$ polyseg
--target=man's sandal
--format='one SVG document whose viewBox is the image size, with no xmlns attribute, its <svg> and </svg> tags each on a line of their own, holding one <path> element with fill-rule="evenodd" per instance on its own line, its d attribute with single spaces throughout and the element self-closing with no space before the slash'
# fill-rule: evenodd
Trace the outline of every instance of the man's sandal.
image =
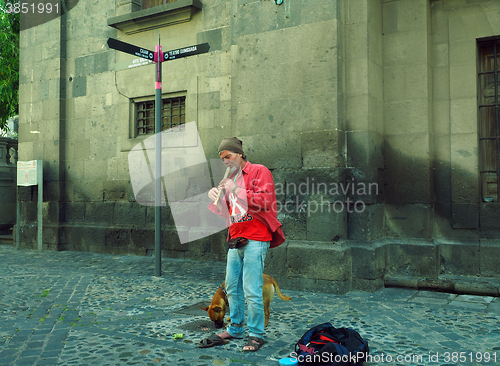
<svg viewBox="0 0 500 366">
<path fill-rule="evenodd" d="M 216 334 L 212 334 L 211 336 L 199 342 L 197 345 L 198 348 L 207 348 L 219 345 L 223 345 L 229 343 L 229 339 L 224 339 L 219 336 Z"/>
<path fill-rule="evenodd" d="M 243 348 L 243 351 L 248 352 L 254 352 L 259 350 L 265 342 L 265 340 L 257 337 L 250 336 L 247 342 Z M 245 349 L 245 347 L 253 347 L 250 349 Z"/>
<path fill-rule="evenodd" d="M 219 345 L 221 345 L 229 343 L 229 340 L 234 339 L 241 339 L 241 337 L 235 337 L 231 336 L 228 332 L 228 337 L 223 338 L 218 335 L 214 333 L 209 337 L 200 341 L 197 345 L 198 348 L 207 348 Z M 222 334 L 225 332 L 221 333 Z"/>
</svg>

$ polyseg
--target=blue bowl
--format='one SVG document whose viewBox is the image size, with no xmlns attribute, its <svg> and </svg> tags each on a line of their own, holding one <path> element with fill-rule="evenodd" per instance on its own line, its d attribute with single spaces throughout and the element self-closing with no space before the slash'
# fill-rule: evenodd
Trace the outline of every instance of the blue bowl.
<svg viewBox="0 0 500 366">
<path fill-rule="evenodd" d="M 279 365 L 298 365 L 298 360 L 295 358 L 284 358 L 279 360 Z"/>
</svg>

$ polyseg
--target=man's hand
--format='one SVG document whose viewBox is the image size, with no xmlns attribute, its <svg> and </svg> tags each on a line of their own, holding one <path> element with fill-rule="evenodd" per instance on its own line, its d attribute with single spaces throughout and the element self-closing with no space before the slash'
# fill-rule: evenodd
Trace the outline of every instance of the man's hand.
<svg viewBox="0 0 500 366">
<path fill-rule="evenodd" d="M 215 187 L 214 187 L 208 192 L 208 196 L 214 203 L 216 199 L 219 191 L 219 189 Z"/>
<path fill-rule="evenodd" d="M 231 179 L 227 178 L 221 181 L 218 188 L 220 189 L 224 189 L 229 192 L 235 193 L 235 194 L 239 193 L 239 188 Z"/>
</svg>

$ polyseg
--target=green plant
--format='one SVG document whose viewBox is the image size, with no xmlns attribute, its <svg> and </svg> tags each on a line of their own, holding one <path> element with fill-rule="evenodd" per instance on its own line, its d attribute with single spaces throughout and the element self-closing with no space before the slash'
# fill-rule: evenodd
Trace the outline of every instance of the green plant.
<svg viewBox="0 0 500 366">
<path fill-rule="evenodd" d="M 7 13 L 5 10 L 5 0 L 0 0 L 0 129 L 5 128 L 9 118 L 18 114 L 18 107 L 19 103 L 18 99 L 19 79 L 19 44 L 20 22 L 20 13 Z"/>
<path fill-rule="evenodd" d="M 253 364 L 255 363 L 251 362 L 237 359 L 231 359 L 231 362 L 238 362 L 250 364 L 254 365 Z"/>
</svg>

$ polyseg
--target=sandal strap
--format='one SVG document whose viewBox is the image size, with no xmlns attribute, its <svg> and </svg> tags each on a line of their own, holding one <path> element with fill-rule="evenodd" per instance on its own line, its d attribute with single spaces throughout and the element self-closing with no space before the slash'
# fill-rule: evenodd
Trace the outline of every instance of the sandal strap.
<svg viewBox="0 0 500 366">
<path fill-rule="evenodd" d="M 250 336 L 247 342 L 244 347 L 251 347 L 254 348 L 250 350 L 250 349 L 246 351 L 256 351 L 260 349 L 265 342 L 265 340 L 261 338 L 252 336 Z"/>
<path fill-rule="evenodd" d="M 261 345 L 263 345 L 265 342 L 265 340 L 261 338 L 253 336 L 250 336 L 249 338 L 249 342 L 250 341 L 254 340 L 255 341 Z"/>
<path fill-rule="evenodd" d="M 214 333 L 207 338 L 207 339 L 211 341 L 219 341 L 223 339 L 218 335 Z"/>
</svg>

